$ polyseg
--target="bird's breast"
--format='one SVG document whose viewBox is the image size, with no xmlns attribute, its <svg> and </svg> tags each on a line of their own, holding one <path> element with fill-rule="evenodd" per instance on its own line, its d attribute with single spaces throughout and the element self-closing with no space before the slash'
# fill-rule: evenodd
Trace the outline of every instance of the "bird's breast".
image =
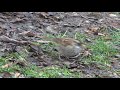
<svg viewBox="0 0 120 90">
<path fill-rule="evenodd" d="M 81 51 L 82 50 L 80 46 L 71 46 L 69 45 L 65 47 L 63 46 L 60 47 L 60 53 L 65 56 L 71 57 L 79 54 Z"/>
</svg>

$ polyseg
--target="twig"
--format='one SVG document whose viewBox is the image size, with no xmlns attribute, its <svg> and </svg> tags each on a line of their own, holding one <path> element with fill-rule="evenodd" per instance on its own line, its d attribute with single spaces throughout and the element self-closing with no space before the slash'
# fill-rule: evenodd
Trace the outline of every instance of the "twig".
<svg viewBox="0 0 120 90">
<path fill-rule="evenodd" d="M 4 35 L 3 35 L 1 36 L 0 37 L 0 42 L 13 43 L 20 45 L 33 45 L 38 46 L 38 44 L 34 44 L 33 42 L 29 41 L 20 41 L 13 39 L 10 38 Z M 50 43 L 50 41 L 37 40 L 36 42 L 42 43 L 42 44 L 46 43 Z"/>
<path fill-rule="evenodd" d="M 13 43 L 21 45 L 34 44 L 32 42 L 28 41 L 20 41 L 13 39 L 10 38 L 4 35 L 0 36 L 0 42 Z"/>
<path fill-rule="evenodd" d="M 73 25 L 65 24 L 61 26 L 66 27 L 70 27 L 79 28 L 81 26 L 79 25 Z"/>
</svg>

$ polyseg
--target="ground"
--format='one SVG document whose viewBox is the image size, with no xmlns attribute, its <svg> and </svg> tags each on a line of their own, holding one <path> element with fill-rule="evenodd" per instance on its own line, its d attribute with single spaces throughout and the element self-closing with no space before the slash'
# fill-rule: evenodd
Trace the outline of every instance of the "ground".
<svg viewBox="0 0 120 90">
<path fill-rule="evenodd" d="M 119 71 L 120 65 L 120 13 L 118 12 L 3 12 L 1 13 L 0 14 L 0 77 L 3 78 L 119 78 L 120 76 L 120 69 Z M 60 61 L 58 57 L 58 52 L 55 50 L 56 44 L 52 43 L 46 42 L 42 39 L 42 36 L 46 36 L 50 38 L 59 37 L 70 37 L 78 40 L 82 43 L 84 47 L 84 51 L 79 59 L 80 60 L 73 61 L 65 60 L 63 57 L 63 61 Z"/>
</svg>

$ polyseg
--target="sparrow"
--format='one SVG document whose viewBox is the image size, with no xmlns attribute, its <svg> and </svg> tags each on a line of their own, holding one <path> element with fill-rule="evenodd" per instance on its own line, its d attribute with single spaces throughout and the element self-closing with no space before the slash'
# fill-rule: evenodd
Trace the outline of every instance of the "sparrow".
<svg viewBox="0 0 120 90">
<path fill-rule="evenodd" d="M 53 38 L 52 41 L 58 44 L 58 48 L 57 48 L 60 55 L 61 56 L 63 56 L 67 58 L 76 58 L 80 56 L 80 54 L 82 51 L 83 50 L 82 45 L 78 40 L 71 38 Z"/>
</svg>

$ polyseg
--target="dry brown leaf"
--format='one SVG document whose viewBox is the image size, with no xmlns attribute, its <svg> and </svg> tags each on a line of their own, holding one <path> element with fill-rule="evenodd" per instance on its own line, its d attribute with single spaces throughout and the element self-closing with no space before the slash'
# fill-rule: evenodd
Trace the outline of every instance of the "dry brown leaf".
<svg viewBox="0 0 120 90">
<path fill-rule="evenodd" d="M 13 23 L 25 21 L 22 19 L 17 17 L 16 19 L 11 21 Z"/>
<path fill-rule="evenodd" d="M 19 71 L 18 73 L 17 71 L 14 75 L 15 78 L 18 78 L 20 75 Z"/>
<path fill-rule="evenodd" d="M 91 39 L 87 38 L 86 37 L 85 41 L 90 42 L 92 42 Z"/>
<path fill-rule="evenodd" d="M 115 14 L 109 14 L 110 17 L 117 17 L 117 15 Z"/>
<path fill-rule="evenodd" d="M 47 18 L 48 14 L 45 12 L 41 12 L 39 15 L 44 18 Z"/>
<path fill-rule="evenodd" d="M 118 58 L 112 58 L 113 61 L 118 60 Z"/>
<path fill-rule="evenodd" d="M 96 32 L 97 32 L 99 28 L 100 27 L 93 27 L 89 29 L 91 30 L 89 31 Z"/>
<path fill-rule="evenodd" d="M 25 78 L 25 77 L 22 73 L 21 76 L 20 74 L 18 78 Z"/>
<path fill-rule="evenodd" d="M 31 31 L 25 31 L 21 33 L 20 34 L 20 35 L 24 35 L 30 37 L 34 37 L 36 34 Z"/>
<path fill-rule="evenodd" d="M 5 78 L 9 78 L 13 76 L 8 72 L 4 72 L 2 77 Z"/>
<path fill-rule="evenodd" d="M 100 36 L 105 36 L 105 34 L 99 33 L 97 34 Z"/>
<path fill-rule="evenodd" d="M 93 33 L 89 30 L 85 30 L 84 29 L 85 33 L 89 34 Z"/>
<path fill-rule="evenodd" d="M 10 67 L 13 63 L 13 62 L 6 64 L 2 66 L 2 68 L 6 68 Z"/>
<path fill-rule="evenodd" d="M 112 38 L 111 38 L 107 36 L 108 37 L 103 38 L 106 40 L 112 40 Z"/>
<path fill-rule="evenodd" d="M 42 43 L 50 43 L 52 41 L 49 41 L 37 40 L 37 42 Z"/>
<path fill-rule="evenodd" d="M 29 37 L 34 37 L 35 35 L 36 34 L 30 31 L 28 31 L 25 35 Z"/>
<path fill-rule="evenodd" d="M 89 56 L 92 55 L 89 51 L 85 51 L 83 55 L 85 56 Z"/>
<path fill-rule="evenodd" d="M 84 31 L 88 34 L 91 34 L 98 35 L 98 31 L 99 27 L 92 27 L 88 28 L 89 29 Z"/>
<path fill-rule="evenodd" d="M 87 28 L 89 29 L 89 33 L 96 35 L 98 35 L 103 36 L 104 34 L 97 32 L 99 31 L 99 27 L 93 27 L 91 28 Z"/>
<path fill-rule="evenodd" d="M 80 15 L 76 12 L 71 13 L 74 15 L 72 16 L 78 16 Z"/>
</svg>

